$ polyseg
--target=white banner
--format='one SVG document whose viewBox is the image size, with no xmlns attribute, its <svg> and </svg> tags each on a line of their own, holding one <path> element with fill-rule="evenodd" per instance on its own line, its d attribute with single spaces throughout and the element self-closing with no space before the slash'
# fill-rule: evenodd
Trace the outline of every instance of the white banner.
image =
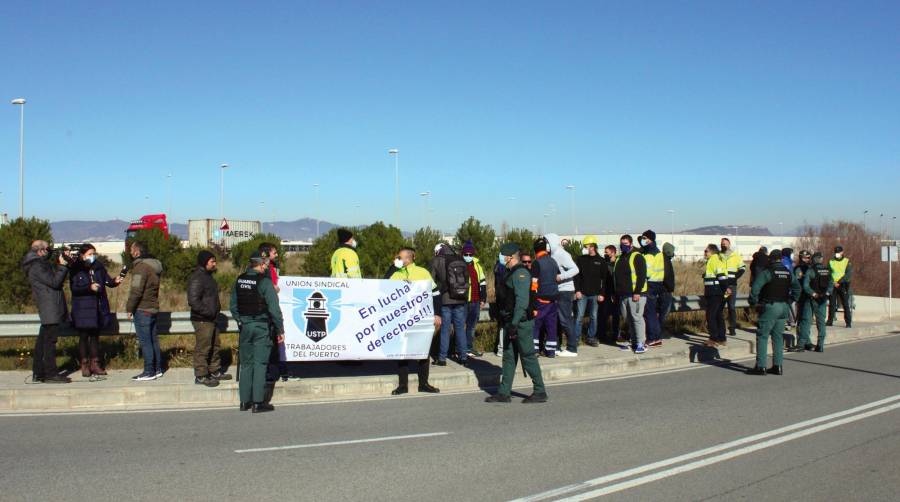
<svg viewBox="0 0 900 502">
<path fill-rule="evenodd" d="M 434 316 L 430 281 L 409 282 L 385 280 L 315 278 L 285 276 L 279 278 L 279 300 L 284 319 L 286 360 L 291 361 L 377 360 L 392 359 L 428 359 L 434 328 Z"/>
</svg>

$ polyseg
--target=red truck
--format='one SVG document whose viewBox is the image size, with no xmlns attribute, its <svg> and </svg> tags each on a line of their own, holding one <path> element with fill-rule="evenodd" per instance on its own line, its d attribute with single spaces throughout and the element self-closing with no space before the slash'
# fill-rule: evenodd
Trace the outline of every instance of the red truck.
<svg viewBox="0 0 900 502">
<path fill-rule="evenodd" d="M 167 240 L 169 237 L 169 231 L 165 214 L 154 214 L 152 215 L 143 215 L 140 219 L 132 221 L 126 231 L 125 247 L 128 251 L 130 241 L 134 238 L 139 230 L 144 230 L 154 228 L 158 228 L 162 230 Z"/>
</svg>

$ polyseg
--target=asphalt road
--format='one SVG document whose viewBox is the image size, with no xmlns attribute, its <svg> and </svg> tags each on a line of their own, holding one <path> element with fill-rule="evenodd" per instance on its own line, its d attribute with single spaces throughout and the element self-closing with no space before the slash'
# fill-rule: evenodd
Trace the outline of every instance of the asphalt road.
<svg viewBox="0 0 900 502">
<path fill-rule="evenodd" d="M 273 499 L 286 500 L 504 500 L 537 496 L 541 500 L 577 500 L 603 496 L 625 500 L 897 500 L 900 483 L 900 336 L 834 347 L 823 354 L 808 353 L 788 356 L 785 376 L 749 377 L 739 371 L 744 363 L 549 387 L 550 404 L 484 404 L 479 393 L 279 407 L 274 413 L 252 415 L 233 410 L 1 417 L 0 500 L 106 499 L 151 500 Z"/>
</svg>

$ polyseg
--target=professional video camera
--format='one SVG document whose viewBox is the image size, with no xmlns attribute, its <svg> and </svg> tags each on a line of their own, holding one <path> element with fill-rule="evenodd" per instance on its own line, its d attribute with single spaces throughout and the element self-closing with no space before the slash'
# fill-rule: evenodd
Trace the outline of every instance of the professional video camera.
<svg viewBox="0 0 900 502">
<path fill-rule="evenodd" d="M 50 253 L 47 254 L 53 262 L 57 262 L 60 256 L 70 265 L 76 262 L 80 257 L 81 244 L 69 244 L 52 248 Z"/>
</svg>

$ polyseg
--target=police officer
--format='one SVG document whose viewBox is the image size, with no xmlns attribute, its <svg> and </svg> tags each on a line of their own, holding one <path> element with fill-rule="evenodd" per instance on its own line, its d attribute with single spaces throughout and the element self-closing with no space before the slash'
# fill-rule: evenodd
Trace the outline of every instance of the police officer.
<svg viewBox="0 0 900 502">
<path fill-rule="evenodd" d="M 430 273 L 426 269 L 415 264 L 415 251 L 411 248 L 405 247 L 400 249 L 394 261 L 393 266 L 396 270 L 389 279 L 393 280 L 414 281 L 426 281 L 431 285 L 434 314 L 434 324 L 437 329 L 441 326 L 441 295 Z M 439 393 L 439 389 L 430 385 L 428 381 L 430 364 L 428 358 L 418 361 L 418 391 L 426 393 Z M 408 393 L 409 360 L 400 360 L 398 366 L 399 386 L 392 391 L 392 395 L 400 395 Z"/>
<path fill-rule="evenodd" d="M 240 410 L 245 411 L 252 408 L 253 413 L 272 411 L 274 407 L 264 401 L 266 370 L 273 344 L 270 328 L 270 323 L 273 327 L 278 343 L 283 343 L 284 337 L 283 319 L 276 291 L 268 272 L 269 262 L 258 250 L 250 256 L 250 266 L 245 273 L 238 277 L 231 294 L 230 311 L 240 328 L 239 342 L 240 370 L 241 377 L 239 382 Z"/>
<path fill-rule="evenodd" d="M 804 277 L 803 290 L 808 299 L 806 303 L 804 315 L 805 323 L 805 344 L 797 350 L 809 350 L 813 349 L 810 339 L 810 327 L 813 316 L 815 317 L 818 333 L 817 343 L 814 348 L 816 352 L 824 352 L 826 333 L 826 320 L 828 301 L 833 291 L 833 285 L 831 275 L 831 269 L 823 263 L 823 255 L 819 251 L 812 255 L 813 264 Z M 801 332 L 804 324 L 801 324 Z"/>
<path fill-rule="evenodd" d="M 783 337 L 784 327 L 788 317 L 789 303 L 799 297 L 801 288 L 797 280 L 782 262 L 781 250 L 775 249 L 769 255 L 770 266 L 758 274 L 752 286 L 749 302 L 751 306 L 760 305 L 762 311 L 758 320 L 757 339 L 757 358 L 755 367 L 746 372 L 751 375 L 764 375 L 768 373 L 779 375 L 783 374 L 782 366 L 784 346 Z M 773 346 L 773 366 L 768 370 L 764 369 L 767 359 L 768 340 L 771 335 Z"/>
<path fill-rule="evenodd" d="M 548 399 L 533 344 L 533 322 L 535 306 L 531 299 L 531 273 L 520 263 L 519 246 L 514 243 L 506 243 L 501 248 L 501 253 L 504 258 L 504 265 L 508 271 L 504 280 L 496 286 L 500 310 L 500 314 L 505 322 L 501 381 L 497 393 L 484 399 L 489 403 L 509 403 L 513 381 L 516 369 L 516 357 L 521 358 L 523 370 L 533 379 L 533 393 L 524 399 L 522 403 L 543 403 Z"/>
<path fill-rule="evenodd" d="M 796 305 L 797 331 L 797 338 L 793 348 L 789 351 L 797 351 L 810 350 L 805 346 L 810 345 L 810 339 L 811 311 L 807 312 L 807 304 L 811 298 L 802 287 L 804 283 L 806 275 L 812 272 L 812 254 L 807 250 L 801 250 L 799 254 L 800 261 L 793 271 L 793 275 L 801 285 L 801 293 Z"/>
<path fill-rule="evenodd" d="M 357 243 L 351 231 L 344 228 L 337 230 L 338 243 L 338 247 L 333 254 L 331 260 L 331 277 L 338 278 L 361 278 L 361 269 L 358 255 L 356 251 Z"/>
<path fill-rule="evenodd" d="M 852 269 L 849 259 L 843 255 L 844 250 L 842 246 L 836 246 L 834 249 L 834 258 L 829 261 L 829 266 L 831 273 L 833 285 L 833 292 L 830 298 L 830 306 L 828 315 L 827 326 L 832 326 L 835 315 L 839 299 L 843 310 L 846 327 L 850 328 L 852 323 L 852 307 L 850 303 L 850 284 L 852 273 Z"/>
</svg>

